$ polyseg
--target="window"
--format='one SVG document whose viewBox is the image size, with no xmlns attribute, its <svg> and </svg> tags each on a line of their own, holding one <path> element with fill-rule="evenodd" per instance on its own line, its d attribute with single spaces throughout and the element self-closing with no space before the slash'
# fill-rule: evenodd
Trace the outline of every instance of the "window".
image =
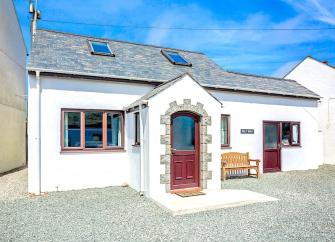
<svg viewBox="0 0 335 242">
<path fill-rule="evenodd" d="M 172 147 L 173 149 L 182 150 L 194 150 L 195 148 L 195 119 L 190 116 L 183 115 L 179 115 L 175 117 L 174 117 L 172 121 L 172 137 L 173 135 L 172 143 Z"/>
<path fill-rule="evenodd" d="M 86 110 L 70 110 L 64 109 L 62 112 L 62 137 L 61 144 L 62 150 L 104 150 L 123 149 L 123 112 L 121 111 Z"/>
<path fill-rule="evenodd" d="M 91 49 L 91 53 L 96 55 L 100 55 L 113 56 L 113 57 L 115 56 L 111 51 L 107 42 L 89 41 L 89 42 Z"/>
<path fill-rule="evenodd" d="M 285 122 L 283 123 L 282 124 L 282 144 L 285 145 L 290 145 L 290 124 L 289 122 Z"/>
<path fill-rule="evenodd" d="M 300 123 L 294 122 L 282 122 L 281 124 L 282 130 L 282 138 L 281 138 L 283 147 L 284 146 L 299 146 L 300 144 Z"/>
<path fill-rule="evenodd" d="M 79 112 L 68 112 L 64 113 L 63 125 L 64 129 L 64 144 L 63 142 L 64 147 L 68 148 L 72 147 L 73 148 L 77 147 L 76 148 L 81 146 L 81 132 L 80 128 L 81 124 L 81 113 Z"/>
<path fill-rule="evenodd" d="M 120 146 L 122 142 L 121 137 L 122 139 L 121 126 L 122 128 L 122 123 L 123 117 L 122 119 L 122 114 L 117 112 L 107 112 L 107 146 L 112 147 L 116 147 Z"/>
<path fill-rule="evenodd" d="M 298 145 L 299 147 L 300 143 L 300 124 L 298 123 L 292 123 L 291 126 L 291 134 L 292 132 L 291 141 L 291 145 Z"/>
<path fill-rule="evenodd" d="M 162 54 L 172 63 L 176 65 L 191 66 L 193 65 L 190 63 L 184 58 L 179 54 L 179 52 L 167 50 L 161 50 Z"/>
<path fill-rule="evenodd" d="M 221 115 L 221 147 L 229 147 L 230 145 L 230 116 L 228 115 Z"/>
<path fill-rule="evenodd" d="M 138 112 L 134 114 L 135 126 L 135 141 L 134 145 L 140 145 L 140 121 L 139 112 Z"/>
</svg>

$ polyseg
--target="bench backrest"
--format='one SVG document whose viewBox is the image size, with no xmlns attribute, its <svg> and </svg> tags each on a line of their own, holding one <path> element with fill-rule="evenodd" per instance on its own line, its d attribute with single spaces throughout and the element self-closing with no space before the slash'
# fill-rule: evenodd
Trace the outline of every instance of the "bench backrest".
<svg viewBox="0 0 335 242">
<path fill-rule="evenodd" d="M 248 163 L 249 157 L 249 153 L 248 153 L 228 152 L 229 153 L 225 153 L 221 154 L 221 162 L 227 163 L 225 165 L 225 166 L 232 167 L 236 167 L 245 165 L 249 165 L 249 161 Z"/>
</svg>

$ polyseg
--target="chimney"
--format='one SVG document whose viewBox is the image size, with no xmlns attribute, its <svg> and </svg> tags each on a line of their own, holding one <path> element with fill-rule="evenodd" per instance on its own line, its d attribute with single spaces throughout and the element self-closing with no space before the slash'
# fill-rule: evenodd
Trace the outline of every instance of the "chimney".
<svg viewBox="0 0 335 242">
<path fill-rule="evenodd" d="M 33 3 L 33 0 L 30 0 L 29 7 L 29 12 L 32 16 L 31 25 L 31 44 L 35 39 L 37 24 L 37 20 L 41 18 L 41 15 L 39 10 L 37 10 L 37 0 L 35 0 L 35 3 Z"/>
</svg>

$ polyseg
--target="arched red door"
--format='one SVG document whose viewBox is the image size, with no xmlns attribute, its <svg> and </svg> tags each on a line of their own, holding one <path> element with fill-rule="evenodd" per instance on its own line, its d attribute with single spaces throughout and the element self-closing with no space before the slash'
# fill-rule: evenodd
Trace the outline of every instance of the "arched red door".
<svg viewBox="0 0 335 242">
<path fill-rule="evenodd" d="M 171 190 L 178 189 L 197 187 L 199 187 L 199 172 L 200 174 L 199 163 L 199 117 L 191 113 L 183 112 L 179 112 L 172 115 L 171 122 L 171 155 L 172 153 L 171 162 Z"/>
</svg>

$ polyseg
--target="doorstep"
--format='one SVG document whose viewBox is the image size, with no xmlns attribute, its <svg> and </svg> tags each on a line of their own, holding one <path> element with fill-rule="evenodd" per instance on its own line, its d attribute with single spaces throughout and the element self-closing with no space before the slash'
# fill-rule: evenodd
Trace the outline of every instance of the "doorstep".
<svg viewBox="0 0 335 242">
<path fill-rule="evenodd" d="M 159 195 L 158 197 L 153 197 L 153 200 L 161 207 L 170 212 L 173 216 L 199 212 L 211 210 L 243 206 L 250 204 L 277 201 L 278 199 L 258 193 L 246 190 L 240 190 L 224 189 L 222 190 L 203 190 L 205 195 L 189 197 L 181 197 L 175 194 L 168 193 Z"/>
<path fill-rule="evenodd" d="M 171 190 L 170 192 L 171 194 L 182 193 L 187 193 L 200 192 L 202 189 L 199 187 L 192 187 L 194 188 L 189 188 L 179 189 Z"/>
</svg>

